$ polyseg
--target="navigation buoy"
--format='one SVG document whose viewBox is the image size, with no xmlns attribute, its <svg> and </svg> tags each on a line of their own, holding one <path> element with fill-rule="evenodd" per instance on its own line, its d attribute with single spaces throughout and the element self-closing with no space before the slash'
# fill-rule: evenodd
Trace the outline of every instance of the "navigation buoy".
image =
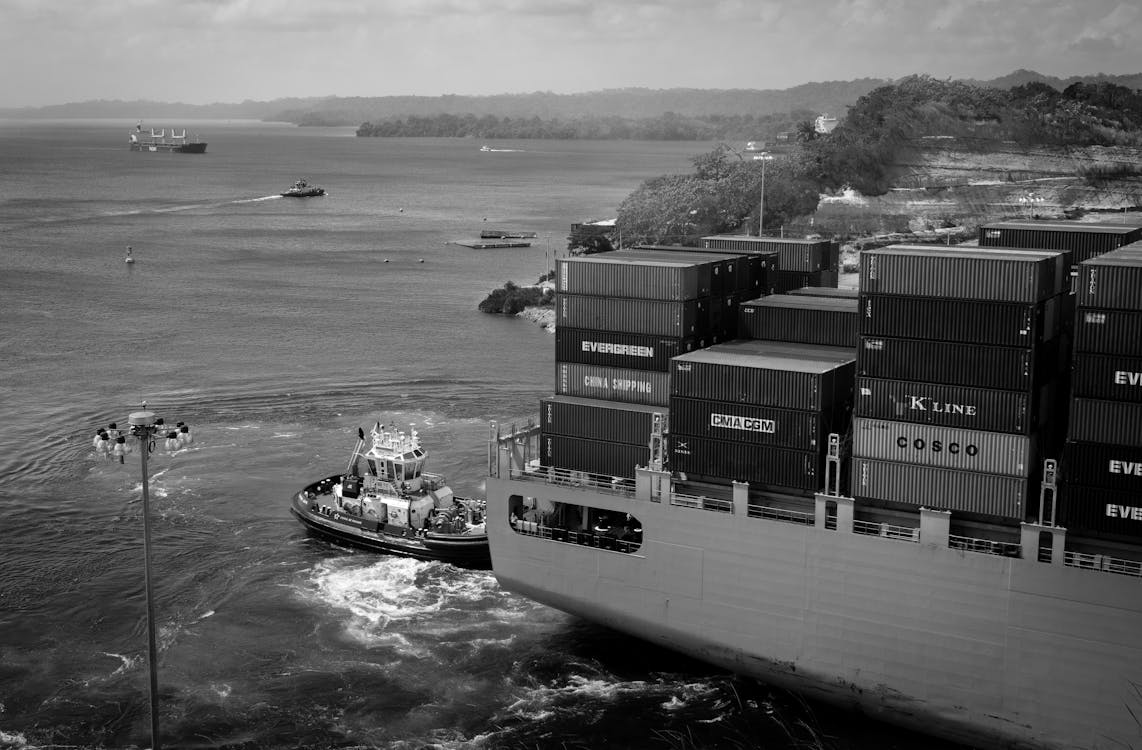
<svg viewBox="0 0 1142 750">
<path fill-rule="evenodd" d="M 403 208 L 399 208 L 398 211 L 399 213 L 403 213 Z"/>
<path fill-rule="evenodd" d="M 424 259 L 422 258 L 417 262 L 422 263 L 424 263 Z"/>
<path fill-rule="evenodd" d="M 388 263 L 391 261 L 387 258 L 382 262 L 387 263 Z"/>
</svg>

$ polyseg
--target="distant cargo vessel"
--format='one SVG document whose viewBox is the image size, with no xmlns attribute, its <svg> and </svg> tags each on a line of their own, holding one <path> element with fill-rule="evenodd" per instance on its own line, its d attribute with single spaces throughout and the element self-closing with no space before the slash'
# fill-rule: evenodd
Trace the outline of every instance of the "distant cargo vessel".
<svg viewBox="0 0 1142 750">
<path fill-rule="evenodd" d="M 129 139 L 129 147 L 131 151 L 137 151 L 202 154 L 206 151 L 207 143 L 199 140 L 196 136 L 188 137 L 185 128 L 177 135 L 172 127 L 169 137 L 164 128 L 157 132 L 152 128 L 149 132 L 149 137 L 143 134 L 141 123 L 136 126 L 136 131 L 131 133 Z"/>
<path fill-rule="evenodd" d="M 1072 289 L 1069 250 L 897 246 L 861 253 L 860 297 L 764 294 L 801 277 L 814 287 L 834 263 L 835 249 L 803 241 L 708 237 L 709 247 L 622 251 L 559 260 L 557 269 L 556 393 L 541 400 L 539 421 L 494 425 L 489 445 L 488 530 L 494 571 L 502 587 L 580 616 L 785 688 L 974 746 L 1087 750 L 1142 746 L 1142 340 L 1142 229 L 1099 231 L 1087 223 L 1079 232 L 1085 254 Z M 780 276 L 756 258 L 775 258 Z"/>
</svg>

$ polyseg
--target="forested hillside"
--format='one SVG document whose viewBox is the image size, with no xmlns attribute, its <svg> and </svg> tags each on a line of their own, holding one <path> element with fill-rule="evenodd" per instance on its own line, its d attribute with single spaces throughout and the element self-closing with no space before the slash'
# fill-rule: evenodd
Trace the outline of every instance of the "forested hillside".
<svg viewBox="0 0 1142 750">
<path fill-rule="evenodd" d="M 646 181 L 618 207 L 617 233 L 626 245 L 637 242 L 694 244 L 703 235 L 756 230 L 765 168 L 765 230 L 811 223 L 815 231 L 835 231 L 818 211 L 820 195 L 853 189 L 867 207 L 870 197 L 885 196 L 874 211 L 910 210 L 951 224 L 967 217 L 1020 210 L 1020 200 L 1030 201 L 1041 210 L 1065 214 L 1083 206 L 1130 208 L 1142 203 L 1142 92 L 1109 82 L 1073 83 L 1061 91 L 1041 82 L 1024 83 L 1008 91 L 915 75 L 861 96 L 831 135 L 802 130 L 794 148 L 768 163 L 749 160 L 724 144 L 695 160 L 693 174 L 666 175 Z M 955 163 L 955 180 L 926 179 L 924 169 L 944 169 L 950 153 Z M 845 221 L 851 226 L 866 218 L 859 207 Z"/>
</svg>

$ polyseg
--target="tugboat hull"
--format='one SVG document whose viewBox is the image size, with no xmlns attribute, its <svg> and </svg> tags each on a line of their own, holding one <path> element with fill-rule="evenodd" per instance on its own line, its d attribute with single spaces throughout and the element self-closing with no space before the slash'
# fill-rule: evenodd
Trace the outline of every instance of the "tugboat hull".
<svg viewBox="0 0 1142 750">
<path fill-rule="evenodd" d="M 329 488 L 341 480 L 341 475 L 336 475 L 312 484 L 294 495 L 290 508 L 291 512 L 313 535 L 338 544 L 345 544 L 382 554 L 393 554 L 425 560 L 436 560 L 471 569 L 491 569 L 491 561 L 487 533 L 443 533 L 431 530 L 416 530 L 406 527 L 388 525 L 375 519 L 363 518 L 336 508 L 328 502 L 323 502 L 323 497 L 332 498 Z"/>
</svg>

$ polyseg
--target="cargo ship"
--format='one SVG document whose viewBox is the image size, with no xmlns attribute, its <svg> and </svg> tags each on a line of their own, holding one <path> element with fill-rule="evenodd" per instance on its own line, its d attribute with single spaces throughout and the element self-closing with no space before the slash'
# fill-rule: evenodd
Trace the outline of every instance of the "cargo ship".
<svg viewBox="0 0 1142 750">
<path fill-rule="evenodd" d="M 197 136 L 188 137 L 185 129 L 176 134 L 173 127 L 168 137 L 165 128 L 157 132 L 152 127 L 149 132 L 149 137 L 143 134 L 142 123 L 139 123 L 129 137 L 129 150 L 134 151 L 201 154 L 206 152 L 207 143 L 199 140 Z"/>
<path fill-rule="evenodd" d="M 487 523 L 494 572 L 502 587 L 561 610 L 800 694 L 973 747 L 1108 750 L 1142 745 L 1142 276 L 1142 243 L 1135 227 L 1072 268 L 1073 250 L 899 246 L 861 253 L 859 294 L 774 294 L 773 269 L 809 278 L 829 269 L 833 248 L 752 238 L 708 238 L 705 249 L 624 250 L 558 261 L 555 393 L 540 400 L 539 418 L 493 424 L 490 436 Z"/>
</svg>

